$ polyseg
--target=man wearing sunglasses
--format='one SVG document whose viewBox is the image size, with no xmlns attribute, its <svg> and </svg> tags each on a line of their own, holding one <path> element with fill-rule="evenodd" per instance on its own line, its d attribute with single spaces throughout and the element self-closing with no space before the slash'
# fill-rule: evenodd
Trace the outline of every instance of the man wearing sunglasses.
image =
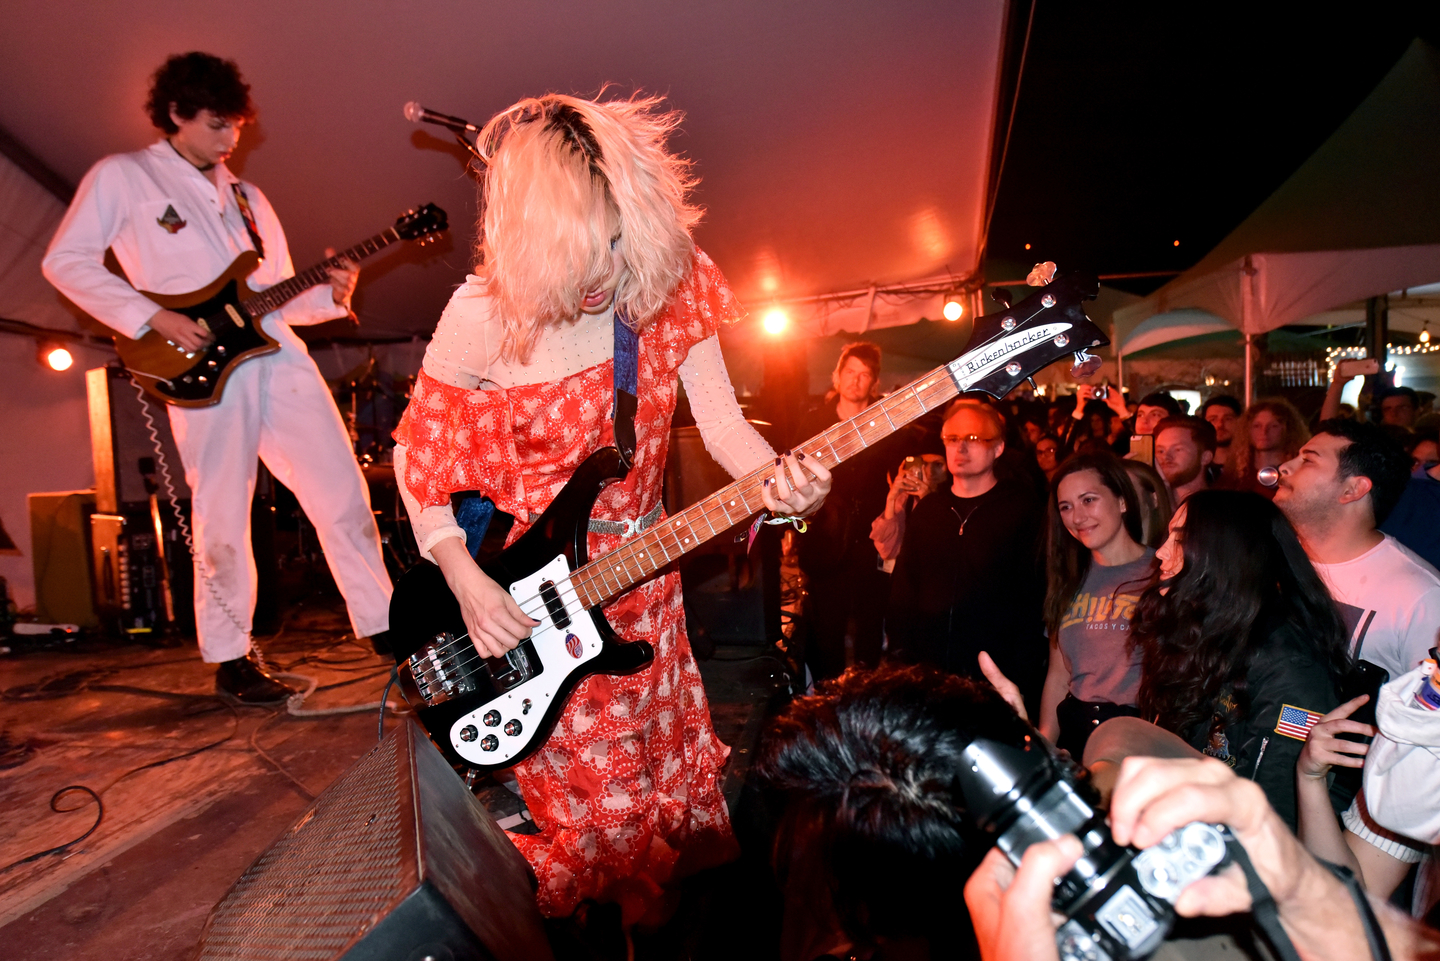
<svg viewBox="0 0 1440 961">
<path fill-rule="evenodd" d="M 1038 701 L 1046 664 L 1047 644 L 1043 626 L 1044 577 L 1039 544 L 1044 503 L 1027 480 L 996 477 L 995 464 L 1005 449 L 1003 419 L 990 405 L 964 398 L 951 406 L 941 432 L 952 484 L 919 502 L 910 517 L 892 578 L 885 630 L 891 655 L 904 660 L 935 664 L 951 672 L 983 679 L 976 659 L 980 650 L 988 651 L 1002 671 L 1018 684 L 1027 701 Z"/>
</svg>

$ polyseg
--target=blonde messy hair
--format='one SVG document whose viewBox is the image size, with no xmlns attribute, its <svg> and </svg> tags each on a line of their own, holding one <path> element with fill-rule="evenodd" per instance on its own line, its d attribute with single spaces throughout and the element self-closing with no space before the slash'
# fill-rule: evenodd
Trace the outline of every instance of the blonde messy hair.
<svg viewBox="0 0 1440 961">
<path fill-rule="evenodd" d="M 520 101 L 491 119 L 477 139 L 486 167 L 481 187 L 477 271 L 487 279 L 503 324 L 502 354 L 507 361 L 528 362 L 542 328 L 579 317 L 584 295 L 610 277 L 612 241 L 616 239 L 627 270 L 615 292 L 615 307 L 640 331 L 665 310 L 678 284 L 688 276 L 694 259 L 690 231 L 702 212 L 686 200 L 694 183 L 687 161 L 666 151 L 664 141 L 681 120 L 681 114 L 662 110 L 660 98 L 595 101 L 552 94 Z"/>
</svg>

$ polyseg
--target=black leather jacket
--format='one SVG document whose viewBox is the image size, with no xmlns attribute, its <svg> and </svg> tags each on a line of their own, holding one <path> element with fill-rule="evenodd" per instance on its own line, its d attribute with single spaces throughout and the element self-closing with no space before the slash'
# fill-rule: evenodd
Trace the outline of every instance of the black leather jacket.
<svg viewBox="0 0 1440 961">
<path fill-rule="evenodd" d="M 1264 791 L 1270 803 L 1294 832 L 1297 823 L 1296 764 L 1305 739 L 1294 735 L 1294 727 L 1280 724 L 1282 712 L 1287 706 L 1318 715 L 1327 713 L 1339 704 L 1339 679 L 1295 625 L 1274 617 L 1255 632 L 1263 638 L 1246 674 L 1243 689 L 1222 693 L 1213 723 L 1190 739 L 1192 746 L 1227 763 L 1241 776 L 1255 781 Z M 1332 794 L 1332 804 L 1338 804 L 1337 812 L 1349 804 L 1349 798 L 1339 799 Z"/>
</svg>

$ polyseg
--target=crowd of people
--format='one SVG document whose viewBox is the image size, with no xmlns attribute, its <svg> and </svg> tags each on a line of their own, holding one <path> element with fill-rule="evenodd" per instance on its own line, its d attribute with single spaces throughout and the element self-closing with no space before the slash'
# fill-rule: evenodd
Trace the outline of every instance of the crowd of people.
<svg viewBox="0 0 1440 961">
<path fill-rule="evenodd" d="M 1082 386 L 1071 400 L 960 398 L 932 426 L 908 430 L 883 463 L 840 465 L 824 511 L 841 513 L 861 471 L 887 470 L 889 498 L 870 497 L 869 571 L 890 569 L 879 641 L 855 642 L 855 618 L 810 621 L 805 659 L 817 693 L 791 707 L 767 745 L 764 768 L 772 783 L 795 798 L 813 830 L 785 835 L 812 838 L 835 868 L 831 922 L 812 923 L 814 945 L 830 953 L 900 936 L 942 937 L 923 905 L 959 898 L 967 877 L 982 954 L 1006 958 L 1004 925 L 993 926 L 1013 868 L 976 867 L 985 849 L 963 828 L 965 806 L 947 766 L 961 763 L 946 741 L 984 727 L 998 691 L 1059 753 L 1072 759 L 1113 817 L 1142 759 L 1171 758 L 1170 785 L 1206 782 L 1293 842 L 1290 867 L 1307 857 L 1350 868 L 1374 901 L 1392 900 L 1422 919 L 1440 902 L 1435 799 L 1416 795 L 1440 773 L 1440 725 L 1376 716 L 1376 702 L 1414 701 L 1440 634 L 1440 467 L 1433 397 L 1404 388 L 1379 389 L 1363 413 L 1329 403 L 1309 421 L 1284 398 L 1245 404 L 1215 395 L 1193 413 L 1164 391 L 1131 401 L 1118 390 Z M 1374 769 L 1379 744 L 1393 743 L 1431 759 L 1437 771 L 1410 779 Z M 844 865 L 903 864 L 914 881 L 878 896 L 839 868 Z M 879 351 L 853 344 L 841 365 L 863 358 L 878 381 Z M 914 469 L 913 463 L 943 451 L 944 473 Z M 1064 845 L 1044 855 L 1068 868 Z M 1410 813 L 1378 820 L 1376 811 L 1398 808 Z M 851 533 L 851 564 L 862 547 Z"/>
</svg>

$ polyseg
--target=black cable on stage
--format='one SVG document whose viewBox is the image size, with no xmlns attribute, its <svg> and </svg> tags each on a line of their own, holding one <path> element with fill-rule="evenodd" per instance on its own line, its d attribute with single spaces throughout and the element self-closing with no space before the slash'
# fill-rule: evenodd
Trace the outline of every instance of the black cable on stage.
<svg viewBox="0 0 1440 961">
<path fill-rule="evenodd" d="M 56 807 L 59 799 L 69 792 L 78 791 L 88 794 L 97 804 L 96 820 L 85 833 L 65 843 L 20 859 L 0 868 L 0 875 L 14 868 L 69 849 L 90 837 L 102 823 L 105 812 L 102 796 L 119 783 L 129 777 L 144 770 L 158 767 L 211 750 L 231 740 L 238 732 L 239 714 L 234 706 L 217 697 L 209 696 L 181 695 L 135 688 L 125 688 L 125 692 L 156 694 L 172 698 L 199 701 L 209 701 L 218 704 L 231 712 L 233 724 L 230 731 L 225 737 L 169 757 L 137 766 L 124 772 L 98 793 L 86 785 L 69 785 L 58 790 L 50 800 L 50 809 L 56 813 L 69 813 Z"/>
<path fill-rule="evenodd" d="M 66 850 L 91 836 L 98 828 L 104 816 L 104 806 L 100 795 L 90 788 L 82 785 L 71 785 L 59 789 L 50 800 L 50 809 L 57 813 L 69 813 L 61 810 L 56 806 L 60 798 L 69 792 L 78 791 L 89 795 L 97 805 L 96 819 L 89 829 L 77 838 L 55 847 L 22 858 L 0 868 L 0 875 L 14 868 Z"/>
<path fill-rule="evenodd" d="M 252 733 L 249 739 L 250 746 L 256 753 L 276 770 L 294 784 L 307 799 L 314 800 L 316 796 L 297 778 L 259 746 L 257 739 L 260 732 L 269 722 L 282 715 L 280 711 L 275 711 L 258 725 Z"/>
<path fill-rule="evenodd" d="M 384 740 L 384 722 L 387 699 L 391 688 L 398 682 L 398 671 L 399 665 L 398 663 L 390 670 L 390 677 L 381 695 L 377 726 L 377 742 Z"/>
</svg>

